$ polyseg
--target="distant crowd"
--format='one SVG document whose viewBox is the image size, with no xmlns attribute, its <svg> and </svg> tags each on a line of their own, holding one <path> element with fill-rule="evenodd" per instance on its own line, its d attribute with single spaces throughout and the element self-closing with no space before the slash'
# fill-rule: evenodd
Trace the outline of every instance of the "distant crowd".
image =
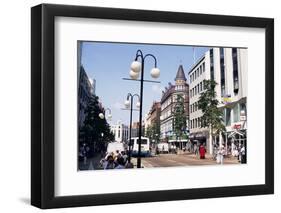
<svg viewBox="0 0 281 213">
<path fill-rule="evenodd" d="M 105 153 L 105 155 L 100 161 L 100 165 L 103 169 L 107 170 L 108 169 L 121 169 L 132 168 L 134 167 L 132 163 L 130 162 L 129 161 L 129 157 L 125 151 L 122 151 L 116 150 L 116 152 Z"/>
</svg>

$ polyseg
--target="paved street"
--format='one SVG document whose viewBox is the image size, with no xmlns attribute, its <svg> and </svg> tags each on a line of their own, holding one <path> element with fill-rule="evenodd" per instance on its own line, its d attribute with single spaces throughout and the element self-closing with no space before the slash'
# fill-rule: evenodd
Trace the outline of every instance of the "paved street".
<svg viewBox="0 0 281 213">
<path fill-rule="evenodd" d="M 145 158 L 142 158 L 141 163 L 142 161 L 142 165 L 144 168 L 161 167 L 184 166 L 208 165 L 218 165 L 215 160 L 214 161 L 210 155 L 206 155 L 206 159 L 199 159 L 199 157 L 195 155 L 190 153 L 185 153 L 187 154 L 179 154 L 181 155 L 173 154 L 161 154 L 157 156 Z M 224 159 L 224 164 L 239 164 L 239 163 L 236 158 L 232 157 L 228 157 Z M 132 162 L 136 165 L 136 158 L 132 158 Z"/>
<path fill-rule="evenodd" d="M 199 157 L 193 154 L 189 153 L 184 153 L 186 154 L 161 154 L 156 156 L 150 157 L 142 158 L 141 162 L 143 168 L 164 167 L 183 166 L 188 166 L 209 165 L 219 165 L 216 161 L 212 159 L 212 156 L 208 155 L 206 155 L 206 159 L 199 159 Z M 79 162 L 79 170 L 94 170 L 92 169 L 98 170 L 102 169 L 99 163 L 101 159 L 101 156 L 97 156 L 89 159 L 88 158 L 86 162 Z M 237 160 L 237 158 L 231 157 L 228 157 L 224 158 L 224 165 L 235 164 L 240 164 Z M 137 158 L 132 158 L 132 163 L 134 164 L 134 168 L 138 167 L 137 166 Z"/>
</svg>

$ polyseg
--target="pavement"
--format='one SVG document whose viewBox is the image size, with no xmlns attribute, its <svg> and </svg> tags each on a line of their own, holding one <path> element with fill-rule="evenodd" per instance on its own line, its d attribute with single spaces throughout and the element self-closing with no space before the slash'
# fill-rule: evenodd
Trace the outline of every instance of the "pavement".
<svg viewBox="0 0 281 213">
<path fill-rule="evenodd" d="M 213 159 L 211 155 L 207 154 L 205 159 L 200 159 L 199 157 L 192 153 L 184 152 L 186 153 L 180 154 L 162 154 L 156 155 L 149 157 L 143 157 L 141 158 L 141 162 L 142 168 L 168 167 L 185 166 L 211 165 L 219 165 L 221 164 L 217 164 L 216 160 Z M 99 163 L 101 159 L 101 155 L 96 155 L 95 157 L 89 158 L 84 162 L 79 162 L 79 170 L 101 170 L 104 168 L 101 168 Z M 232 157 L 225 157 L 224 160 L 223 165 L 234 164 L 239 164 L 237 158 L 230 156 Z M 134 166 L 134 168 L 137 168 L 137 158 L 132 157 L 131 160 Z"/>
<path fill-rule="evenodd" d="M 161 154 L 156 156 L 143 158 L 141 159 L 141 163 L 143 168 L 164 167 L 185 166 L 189 166 L 208 165 L 219 165 L 221 164 L 217 164 L 216 160 L 213 159 L 211 155 L 207 154 L 205 159 L 200 159 L 199 157 L 192 153 L 186 153 L 182 154 Z M 234 164 L 239 164 L 237 158 L 230 156 L 232 157 L 225 157 L 224 160 L 223 165 Z M 137 158 L 132 158 L 132 162 L 136 168 L 136 166 Z"/>
<path fill-rule="evenodd" d="M 80 172 L 82 170 L 100 170 L 104 169 L 100 167 L 100 162 L 101 158 L 102 158 L 100 154 L 96 154 L 94 157 L 88 158 L 87 157 L 86 161 L 80 161 L 79 164 L 79 168 Z"/>
</svg>

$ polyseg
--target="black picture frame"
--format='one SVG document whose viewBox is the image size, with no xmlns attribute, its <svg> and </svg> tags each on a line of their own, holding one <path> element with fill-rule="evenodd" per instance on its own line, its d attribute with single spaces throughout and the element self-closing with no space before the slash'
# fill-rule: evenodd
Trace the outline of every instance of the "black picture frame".
<svg viewBox="0 0 281 213">
<path fill-rule="evenodd" d="M 130 203 L 164 201 L 205 198 L 211 198 L 268 194 L 274 193 L 274 20 L 269 18 L 245 17 L 201 14 L 123 9 L 119 9 L 96 7 L 43 4 L 31 8 L 31 204 L 42 209 L 51 208 L 85 206 Z M 209 188 L 185 189 L 121 193 L 65 196 L 57 197 L 54 194 L 55 184 L 54 179 L 55 175 L 54 166 L 54 143 L 55 101 L 54 97 L 55 93 L 54 77 L 55 78 L 54 59 L 54 21 L 57 16 L 69 17 L 92 18 L 96 18 L 118 20 L 126 20 L 152 22 L 173 23 L 225 26 L 231 26 L 257 28 L 261 28 L 265 29 L 266 40 L 265 55 L 265 123 L 265 184 L 258 185 L 232 186 Z"/>
</svg>

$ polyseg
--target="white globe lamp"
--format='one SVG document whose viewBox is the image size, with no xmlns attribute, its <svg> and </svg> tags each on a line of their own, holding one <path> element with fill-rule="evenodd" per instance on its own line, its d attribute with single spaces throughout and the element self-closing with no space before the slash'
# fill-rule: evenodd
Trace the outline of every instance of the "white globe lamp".
<svg viewBox="0 0 281 213">
<path fill-rule="evenodd" d="M 154 68 L 150 71 L 152 72 L 150 73 L 153 78 L 158 78 L 160 75 L 160 70 L 158 68 Z"/>
<path fill-rule="evenodd" d="M 139 75 L 139 73 L 135 72 L 132 70 L 131 69 L 129 74 L 131 78 L 131 79 L 135 80 L 138 79 Z"/>
<path fill-rule="evenodd" d="M 99 113 L 99 117 L 102 119 L 104 119 L 104 117 L 105 117 L 103 113 Z"/>
<path fill-rule="evenodd" d="M 139 73 L 141 69 L 141 63 L 138 61 L 133 61 L 131 65 L 131 70 L 134 72 Z"/>
<path fill-rule="evenodd" d="M 128 100 L 127 99 L 124 103 L 125 107 L 128 108 L 130 107 L 130 101 Z"/>
</svg>

